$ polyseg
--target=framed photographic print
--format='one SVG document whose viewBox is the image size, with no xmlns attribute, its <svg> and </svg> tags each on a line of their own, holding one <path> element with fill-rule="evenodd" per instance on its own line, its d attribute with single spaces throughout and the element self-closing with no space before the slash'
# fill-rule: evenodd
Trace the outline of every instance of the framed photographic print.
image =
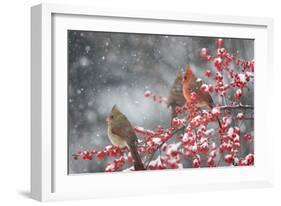
<svg viewBox="0 0 281 206">
<path fill-rule="evenodd" d="M 267 91 L 262 85 L 266 84 L 268 88 L 272 87 L 269 77 L 272 73 L 272 20 L 265 18 L 218 16 L 176 13 L 153 13 L 142 11 L 117 11 L 84 7 L 44 4 L 32 7 L 32 36 L 32 113 L 31 192 L 33 198 L 42 201 L 104 197 L 165 192 L 193 191 L 268 186 L 272 186 L 272 147 L 273 135 L 269 128 L 267 112 L 271 102 L 262 95 Z"/>
</svg>

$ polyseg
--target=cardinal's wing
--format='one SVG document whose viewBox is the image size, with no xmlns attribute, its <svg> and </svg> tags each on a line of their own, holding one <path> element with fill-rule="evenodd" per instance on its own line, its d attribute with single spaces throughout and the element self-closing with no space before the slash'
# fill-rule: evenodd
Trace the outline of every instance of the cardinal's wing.
<svg viewBox="0 0 281 206">
<path fill-rule="evenodd" d="M 121 138 L 123 138 L 127 141 L 128 140 L 136 140 L 136 135 L 134 131 L 132 126 L 126 117 L 119 120 L 117 125 L 112 125 L 111 132 L 116 135 L 117 135 Z"/>
<path fill-rule="evenodd" d="M 205 92 L 201 91 L 200 87 L 201 87 L 203 83 L 201 79 L 192 78 L 190 83 L 190 92 L 195 92 L 197 95 L 197 100 L 200 102 L 206 102 L 206 104 L 212 108 L 214 103 L 213 102 L 212 98 L 208 92 Z"/>
<path fill-rule="evenodd" d="M 185 101 L 185 99 L 183 95 L 182 86 L 182 79 L 179 79 L 179 77 L 177 77 L 174 82 L 170 90 L 170 92 L 168 98 L 168 106 L 172 106 L 173 104 L 176 105 L 184 105 Z"/>
</svg>

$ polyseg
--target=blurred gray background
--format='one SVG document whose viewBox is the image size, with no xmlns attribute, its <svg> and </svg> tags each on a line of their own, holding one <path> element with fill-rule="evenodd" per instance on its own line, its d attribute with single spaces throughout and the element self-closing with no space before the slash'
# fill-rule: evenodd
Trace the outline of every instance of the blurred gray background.
<svg viewBox="0 0 281 206">
<path fill-rule="evenodd" d="M 101 32 L 68 30 L 68 111 L 69 173 L 81 173 L 102 172 L 110 159 L 99 160 L 95 158 L 91 161 L 75 160 L 71 156 L 79 150 L 90 149 L 99 150 L 110 144 L 106 132 L 106 124 L 105 120 L 113 105 L 117 104 L 119 109 L 125 114 L 134 126 L 141 126 L 152 130 L 158 125 L 165 127 L 169 126 L 170 112 L 165 106 L 155 103 L 150 99 L 144 98 L 144 91 L 149 90 L 158 95 L 167 96 L 170 88 L 176 76 L 177 69 L 184 68 L 188 62 L 198 77 L 205 79 L 203 74 L 206 69 L 214 70 L 213 66 L 200 58 L 199 53 L 202 47 L 207 48 L 214 53 L 216 49 L 215 38 L 209 37 L 172 36 L 139 34 L 115 33 Z M 230 52 L 235 53 L 239 50 L 241 58 L 252 60 L 254 56 L 254 40 L 240 39 L 224 39 L 224 45 Z M 243 103 L 253 104 L 253 86 L 250 86 L 248 93 L 242 100 Z M 253 130 L 253 123 L 248 123 L 243 126 L 250 131 Z M 215 102 L 220 100 L 213 96 Z"/>
</svg>

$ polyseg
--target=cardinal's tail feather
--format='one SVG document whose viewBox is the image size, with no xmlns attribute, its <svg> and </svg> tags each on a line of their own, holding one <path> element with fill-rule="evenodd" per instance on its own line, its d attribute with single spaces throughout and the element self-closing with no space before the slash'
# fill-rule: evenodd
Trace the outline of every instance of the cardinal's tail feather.
<svg viewBox="0 0 281 206">
<path fill-rule="evenodd" d="M 128 143 L 128 146 L 130 150 L 133 160 L 133 162 L 135 170 L 145 170 L 143 163 L 139 154 L 136 147 L 135 142 L 130 142 L 132 143 Z"/>
</svg>

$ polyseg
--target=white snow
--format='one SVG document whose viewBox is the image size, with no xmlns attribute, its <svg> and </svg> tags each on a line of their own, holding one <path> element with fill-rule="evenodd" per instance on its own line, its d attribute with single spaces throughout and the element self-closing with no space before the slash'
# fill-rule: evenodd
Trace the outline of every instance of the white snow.
<svg viewBox="0 0 281 206">
<path fill-rule="evenodd" d="M 225 122 L 226 126 L 230 125 L 232 121 L 232 118 L 230 117 L 223 117 L 223 121 Z"/>
<path fill-rule="evenodd" d="M 80 64 L 83 66 L 88 66 L 90 62 L 86 57 L 82 57 L 80 60 Z"/>
<path fill-rule="evenodd" d="M 91 49 L 91 48 L 88 44 L 85 48 L 87 54 Z"/>
<path fill-rule="evenodd" d="M 186 134 L 185 132 L 182 138 L 182 140 L 187 140 L 188 138 L 187 132 Z"/>
<path fill-rule="evenodd" d="M 244 117 L 244 114 L 242 113 L 238 113 L 236 117 L 236 118 L 240 119 Z"/>
<path fill-rule="evenodd" d="M 153 138 L 152 141 L 157 144 L 160 144 L 161 142 L 161 138 L 155 137 L 157 138 Z"/>
<path fill-rule="evenodd" d="M 220 64 L 222 61 L 223 60 L 219 57 L 218 57 L 214 59 L 214 62 Z"/>
<path fill-rule="evenodd" d="M 161 156 L 159 155 L 156 159 L 151 161 L 149 164 L 151 166 L 161 165 L 162 164 L 161 161 Z"/>
<path fill-rule="evenodd" d="M 127 172 L 134 171 L 134 166 L 131 166 L 131 167 L 124 169 L 123 172 Z"/>
<path fill-rule="evenodd" d="M 107 170 L 111 170 L 114 169 L 114 165 L 112 164 L 108 165 L 105 169 L 107 172 Z"/>
<path fill-rule="evenodd" d="M 246 75 L 248 75 L 250 77 L 254 77 L 254 76 L 253 72 L 248 72 L 247 70 Z"/>
<path fill-rule="evenodd" d="M 109 145 L 105 147 L 106 150 L 110 150 L 112 147 L 112 145 Z"/>
<path fill-rule="evenodd" d="M 228 159 L 232 157 L 232 155 L 231 154 L 227 154 L 224 156 L 226 160 L 227 159 Z"/>
<path fill-rule="evenodd" d="M 195 144 L 192 146 L 190 146 L 190 150 L 194 152 L 198 151 L 197 150 L 197 145 Z"/>
<path fill-rule="evenodd" d="M 210 129 L 209 129 L 204 133 L 207 135 L 212 135 L 214 133 L 214 129 L 212 128 Z"/>
<path fill-rule="evenodd" d="M 246 78 L 245 74 L 238 74 L 238 76 L 241 82 L 246 83 Z"/>
<path fill-rule="evenodd" d="M 191 120 L 196 121 L 200 121 L 202 118 L 202 116 L 200 115 L 198 115 Z"/>
<path fill-rule="evenodd" d="M 183 169 L 183 164 L 179 163 L 180 164 L 176 164 L 178 165 L 178 169 Z"/>
<path fill-rule="evenodd" d="M 234 131 L 233 127 L 230 127 L 227 134 L 230 136 L 234 133 Z"/>
<path fill-rule="evenodd" d="M 236 94 L 238 95 L 242 94 L 242 90 L 240 88 L 236 90 Z"/>
<path fill-rule="evenodd" d="M 211 112 L 213 113 L 211 114 L 219 114 L 220 113 L 220 109 L 216 107 L 214 107 Z"/>
<path fill-rule="evenodd" d="M 181 145 L 181 142 L 177 142 L 179 143 L 170 144 L 167 149 L 167 154 L 171 154 L 173 151 L 177 151 L 179 146 Z"/>
</svg>

